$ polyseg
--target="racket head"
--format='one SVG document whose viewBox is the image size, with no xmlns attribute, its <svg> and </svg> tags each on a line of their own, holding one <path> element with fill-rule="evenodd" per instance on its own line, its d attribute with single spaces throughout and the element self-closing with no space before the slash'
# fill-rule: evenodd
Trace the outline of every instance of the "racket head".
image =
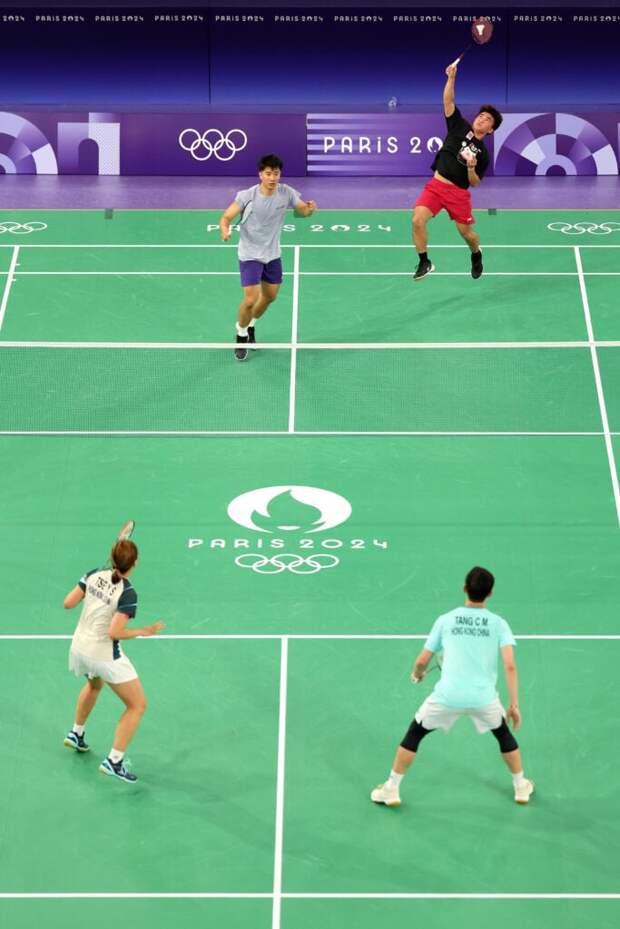
<svg viewBox="0 0 620 929">
<path fill-rule="evenodd" d="M 493 33 L 493 22 L 487 17 L 477 17 L 473 22 L 471 28 L 471 34 L 473 39 L 477 44 L 482 45 L 490 41 Z"/>
<path fill-rule="evenodd" d="M 117 541 L 130 539 L 132 535 L 135 528 L 135 521 L 131 519 L 125 522 L 119 531 L 117 537 Z"/>
</svg>

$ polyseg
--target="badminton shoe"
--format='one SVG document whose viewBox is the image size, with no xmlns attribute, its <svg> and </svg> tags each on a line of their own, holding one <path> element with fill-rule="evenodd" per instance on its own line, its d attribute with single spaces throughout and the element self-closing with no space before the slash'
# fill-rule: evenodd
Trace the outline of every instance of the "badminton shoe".
<svg viewBox="0 0 620 929">
<path fill-rule="evenodd" d="M 235 357 L 238 361 L 246 361 L 248 354 L 248 350 L 246 346 L 249 341 L 249 336 L 241 336 L 237 334 L 236 338 L 236 342 L 237 346 L 234 351 Z"/>
<path fill-rule="evenodd" d="M 248 326 L 248 337 L 251 350 L 255 350 L 256 346 L 255 327 L 252 326 Z"/>
<path fill-rule="evenodd" d="M 64 739 L 64 746 L 65 746 L 81 753 L 87 752 L 91 749 L 84 739 L 84 734 L 78 735 L 75 731 L 71 730 Z"/>
<path fill-rule="evenodd" d="M 519 786 L 515 787 L 514 796 L 515 802 L 521 804 L 527 804 L 534 791 L 534 782 L 530 780 L 524 779 L 522 783 Z"/>
<path fill-rule="evenodd" d="M 482 255 L 480 251 L 471 254 L 471 274 L 472 278 L 477 279 L 482 275 L 483 271 Z"/>
<path fill-rule="evenodd" d="M 398 787 L 390 785 L 387 781 L 386 783 L 379 785 L 372 791 L 370 796 L 372 801 L 376 803 L 382 803 L 388 806 L 398 806 L 401 802 Z"/>
<path fill-rule="evenodd" d="M 428 259 L 420 259 L 419 263 L 414 275 L 414 280 L 416 281 L 420 280 L 435 270 L 432 262 Z"/>
<path fill-rule="evenodd" d="M 115 777 L 128 783 L 135 783 L 138 779 L 136 775 L 128 771 L 122 761 L 114 764 L 109 758 L 105 758 L 101 763 L 98 769 L 100 773 Z"/>
</svg>

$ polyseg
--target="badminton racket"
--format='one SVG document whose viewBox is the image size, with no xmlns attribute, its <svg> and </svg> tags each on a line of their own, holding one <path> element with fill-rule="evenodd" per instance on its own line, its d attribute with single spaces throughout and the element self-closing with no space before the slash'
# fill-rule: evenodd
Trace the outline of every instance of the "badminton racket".
<svg viewBox="0 0 620 929">
<path fill-rule="evenodd" d="M 124 523 L 119 532 L 117 536 L 117 541 L 130 539 L 132 535 L 135 528 L 135 521 L 130 519 Z"/>
<path fill-rule="evenodd" d="M 121 527 L 116 538 L 116 542 L 130 539 L 135 527 L 135 521 L 130 519 L 125 522 Z M 111 553 L 108 557 L 106 564 L 112 567 Z"/>
<path fill-rule="evenodd" d="M 453 61 L 449 67 L 453 67 L 457 66 L 467 52 L 472 48 L 474 44 L 482 45 L 489 42 L 493 33 L 493 22 L 487 17 L 478 17 L 472 22 L 471 29 L 472 40 L 462 53 Z"/>
<path fill-rule="evenodd" d="M 434 654 L 424 672 L 421 678 L 416 677 L 413 671 L 411 675 L 411 681 L 414 685 L 422 682 L 428 675 L 438 670 L 442 671 L 444 654 L 442 649 Z"/>
</svg>

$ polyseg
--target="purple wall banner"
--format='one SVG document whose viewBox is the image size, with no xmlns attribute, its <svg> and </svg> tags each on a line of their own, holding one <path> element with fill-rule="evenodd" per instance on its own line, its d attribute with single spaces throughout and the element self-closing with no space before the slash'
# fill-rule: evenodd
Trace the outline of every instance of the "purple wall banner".
<svg viewBox="0 0 620 929">
<path fill-rule="evenodd" d="M 620 125 L 620 113 L 587 113 L 541 112 L 535 113 L 506 113 L 502 124 L 495 133 L 494 170 L 495 175 L 521 176 L 540 175 L 618 175 L 618 132 Z"/>
<path fill-rule="evenodd" d="M 120 118 L 110 113 L 77 113 L 57 112 L 16 113 L 0 111 L 0 169 L 7 174 L 107 174 L 118 175 L 120 171 Z"/>
<path fill-rule="evenodd" d="M 207 176 L 256 175 L 259 156 L 274 151 L 282 158 L 287 176 L 303 176 L 306 172 L 306 134 L 304 114 L 263 115 L 186 113 L 170 114 L 138 113 L 134 114 L 44 112 L 0 113 L 0 172 L 10 174 L 165 175 L 192 175 Z"/>
<path fill-rule="evenodd" d="M 245 114 L 171 113 L 49 112 L 0 112 L 0 174 L 30 174 L 256 176 L 258 157 L 270 151 L 281 155 L 287 176 L 428 176 L 433 157 L 441 145 L 447 128 L 441 110 L 431 113 L 400 112 L 378 113 Z M 617 175 L 619 162 L 620 111 L 579 112 L 548 111 L 544 112 L 505 112 L 502 126 L 486 141 L 492 158 L 488 174 L 511 176 L 576 175 Z M 468 107 L 463 107 L 464 116 L 471 115 Z"/>
<path fill-rule="evenodd" d="M 307 173 L 311 176 L 375 176 L 379 175 L 406 176 L 429 175 L 432 161 L 446 134 L 444 114 L 440 111 L 431 114 L 401 113 L 312 113 L 307 115 L 307 138 L 308 142 Z"/>
<path fill-rule="evenodd" d="M 282 158 L 287 176 L 302 176 L 306 174 L 305 153 L 306 135 L 304 114 L 237 114 L 233 115 L 198 113 L 176 114 L 134 114 L 121 117 L 121 174 L 126 175 L 193 175 L 212 176 L 256 175 L 258 159 L 265 153 L 275 152 Z"/>
</svg>

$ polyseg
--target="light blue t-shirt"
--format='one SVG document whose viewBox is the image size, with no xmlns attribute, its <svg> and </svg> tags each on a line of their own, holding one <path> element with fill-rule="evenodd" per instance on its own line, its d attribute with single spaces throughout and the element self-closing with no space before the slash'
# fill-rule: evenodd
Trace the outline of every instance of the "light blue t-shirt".
<svg viewBox="0 0 620 929">
<path fill-rule="evenodd" d="M 273 194 L 266 196 L 260 193 L 260 185 L 238 191 L 234 200 L 241 209 L 240 221 L 240 239 L 238 249 L 238 256 L 241 261 L 253 260 L 267 263 L 281 256 L 280 235 L 287 209 L 294 209 L 301 201 L 300 193 L 288 185 L 279 183 Z"/>
<path fill-rule="evenodd" d="M 486 609 L 463 606 L 439 617 L 435 622 L 425 644 L 425 648 L 435 653 L 442 649 L 444 654 L 440 679 L 434 689 L 430 699 L 445 706 L 457 708 L 474 708 L 492 703 L 497 697 L 497 673 L 499 648 L 517 643 L 507 621 Z"/>
</svg>

